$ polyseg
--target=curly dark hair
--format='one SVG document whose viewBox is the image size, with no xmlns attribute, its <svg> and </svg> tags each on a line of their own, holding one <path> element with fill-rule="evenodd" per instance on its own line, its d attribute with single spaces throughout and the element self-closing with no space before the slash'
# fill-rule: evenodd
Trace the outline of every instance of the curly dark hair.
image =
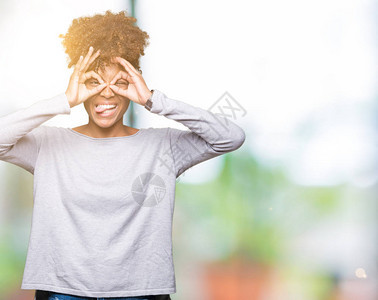
<svg viewBox="0 0 378 300">
<path fill-rule="evenodd" d="M 128 61 L 133 65 L 135 69 L 141 72 L 139 64 L 140 57 L 144 55 L 144 48 L 149 45 L 149 35 L 134 24 L 137 20 L 134 17 L 127 15 L 126 11 L 121 11 L 117 13 L 112 13 L 109 9 L 103 14 L 96 14 L 92 16 L 84 16 L 73 20 L 66 34 L 60 34 L 59 37 L 63 39 L 62 43 L 68 56 L 68 68 L 76 64 L 81 55 L 85 56 L 92 45 L 94 49 L 93 53 L 100 49 L 100 54 L 96 59 L 89 67 L 87 71 L 93 70 L 97 72 L 99 68 L 102 69 L 111 63 L 111 57 L 120 56 Z"/>
</svg>

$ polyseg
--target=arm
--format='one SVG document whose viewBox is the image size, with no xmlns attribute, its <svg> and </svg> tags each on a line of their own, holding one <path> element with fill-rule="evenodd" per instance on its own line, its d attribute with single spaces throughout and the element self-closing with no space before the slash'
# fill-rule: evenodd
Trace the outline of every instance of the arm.
<svg viewBox="0 0 378 300">
<path fill-rule="evenodd" d="M 38 142 L 34 134 L 37 127 L 58 114 L 70 114 L 71 110 L 69 103 L 65 94 L 63 93 L 54 97 L 37 102 L 28 107 L 0 117 L 0 160 L 12 163 L 21 167 L 33 174 L 34 172 L 34 168 L 38 153 Z"/>
<path fill-rule="evenodd" d="M 90 64 L 99 56 L 100 50 L 93 54 L 94 49 L 91 46 L 85 58 L 82 55 L 76 64 L 68 85 L 66 92 L 49 99 L 42 100 L 28 107 L 10 114 L 0 117 L 0 160 L 15 164 L 34 174 L 34 169 L 38 154 L 39 144 L 39 126 L 46 121 L 58 114 L 70 114 L 72 107 L 80 104 L 90 97 L 100 92 L 106 85 L 102 80 L 99 75 L 92 71 L 86 72 Z M 84 82 L 91 77 L 98 79 L 102 83 L 94 89 L 88 90 Z"/>
<path fill-rule="evenodd" d="M 150 100 L 146 102 L 144 107 L 151 112 L 179 122 L 190 129 L 187 131 L 170 128 L 170 142 L 171 150 L 175 166 L 176 177 L 180 176 L 187 169 L 199 163 L 209 159 L 238 149 L 245 141 L 245 131 L 233 122 L 226 118 L 215 115 L 209 111 L 191 105 L 178 100 L 170 99 L 163 93 L 158 90 L 154 90 Z"/>
<path fill-rule="evenodd" d="M 176 177 L 180 176 L 185 170 L 201 162 L 237 149 L 244 143 L 245 137 L 245 132 L 238 126 L 226 118 L 222 117 L 217 117 L 209 111 L 199 108 L 177 100 L 171 99 L 161 92 L 156 90 L 152 93 L 148 88 L 140 72 L 138 72 L 130 62 L 121 57 L 115 57 L 113 62 L 118 63 L 123 67 L 125 71 L 121 70 L 112 80 L 110 86 L 114 92 L 119 94 L 143 106 L 150 111 L 181 123 L 190 129 L 189 131 L 174 129 L 170 128 L 170 145 L 173 158 Z M 120 78 L 126 79 L 129 82 L 128 89 L 122 89 L 113 84 Z"/>
</svg>

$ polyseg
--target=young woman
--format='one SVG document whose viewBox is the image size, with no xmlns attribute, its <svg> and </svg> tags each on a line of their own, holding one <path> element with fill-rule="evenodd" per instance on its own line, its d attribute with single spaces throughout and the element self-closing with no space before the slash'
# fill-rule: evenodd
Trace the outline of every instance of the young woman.
<svg viewBox="0 0 378 300">
<path fill-rule="evenodd" d="M 176 293 L 176 285 L 172 252 L 172 223 L 175 201 L 175 180 L 187 169 L 201 162 L 238 149 L 245 141 L 245 133 L 239 126 L 227 119 L 217 116 L 206 110 L 168 97 L 161 91 L 149 89 L 139 70 L 139 60 L 149 36 L 134 24 L 136 20 L 122 12 L 115 14 L 108 11 L 103 15 L 97 15 L 75 19 L 64 37 L 64 44 L 71 59 L 69 66 L 75 65 L 66 91 L 0 118 L 0 159 L 19 166 L 34 175 L 34 202 L 31 233 L 21 289 L 36 289 L 36 299 L 60 300 L 87 299 L 170 299 L 169 294 Z M 170 128 L 133 128 L 123 124 L 123 118 L 131 100 L 151 112 L 184 124 L 190 130 L 182 130 Z M 70 114 L 72 108 L 83 103 L 89 118 L 87 124 L 74 128 L 67 128 L 41 125 L 46 121 L 59 114 Z"/>
</svg>

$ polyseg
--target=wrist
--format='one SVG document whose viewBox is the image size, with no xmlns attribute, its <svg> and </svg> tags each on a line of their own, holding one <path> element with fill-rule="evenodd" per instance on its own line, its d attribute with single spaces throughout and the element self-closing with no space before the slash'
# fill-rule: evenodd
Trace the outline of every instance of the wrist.
<svg viewBox="0 0 378 300">
<path fill-rule="evenodd" d="M 73 102 L 71 102 L 70 98 L 67 92 L 65 92 L 66 98 L 69 104 L 69 105 L 71 109 L 74 105 Z"/>
<path fill-rule="evenodd" d="M 153 90 L 151 90 L 147 93 L 146 94 L 146 95 L 143 100 L 142 103 L 142 104 L 144 107 L 149 99 L 150 101 L 153 93 Z"/>
</svg>

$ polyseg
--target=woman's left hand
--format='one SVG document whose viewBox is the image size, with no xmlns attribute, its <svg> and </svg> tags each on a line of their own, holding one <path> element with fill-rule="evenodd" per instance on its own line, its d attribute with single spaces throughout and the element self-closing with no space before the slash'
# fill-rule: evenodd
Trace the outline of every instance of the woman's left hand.
<svg viewBox="0 0 378 300">
<path fill-rule="evenodd" d="M 114 77 L 110 83 L 109 87 L 116 93 L 129 99 L 134 102 L 144 106 L 147 100 L 148 100 L 152 93 L 148 88 L 141 74 L 133 67 L 131 63 L 124 59 L 120 57 L 116 57 L 111 60 L 115 63 L 119 63 L 127 71 L 121 71 Z M 115 83 L 120 79 L 125 79 L 129 83 L 126 89 L 118 87 Z"/>
</svg>

